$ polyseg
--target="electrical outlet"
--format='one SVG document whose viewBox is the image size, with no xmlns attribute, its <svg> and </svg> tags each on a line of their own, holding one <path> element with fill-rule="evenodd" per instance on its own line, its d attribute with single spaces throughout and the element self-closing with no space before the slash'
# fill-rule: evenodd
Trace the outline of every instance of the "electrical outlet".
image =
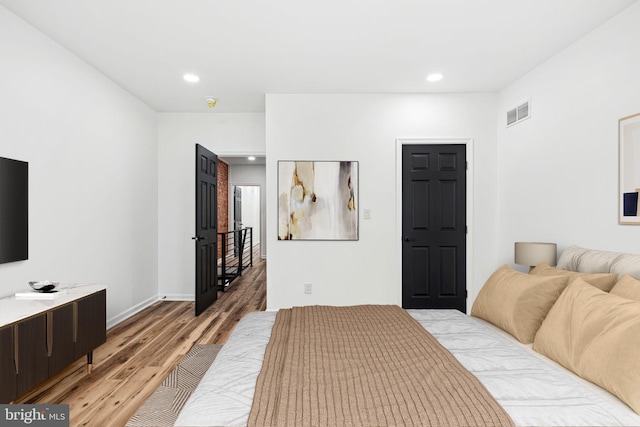
<svg viewBox="0 0 640 427">
<path fill-rule="evenodd" d="M 312 294 L 312 284 L 308 283 L 307 283 L 305 284 L 304 285 L 304 293 L 307 294 Z"/>
</svg>

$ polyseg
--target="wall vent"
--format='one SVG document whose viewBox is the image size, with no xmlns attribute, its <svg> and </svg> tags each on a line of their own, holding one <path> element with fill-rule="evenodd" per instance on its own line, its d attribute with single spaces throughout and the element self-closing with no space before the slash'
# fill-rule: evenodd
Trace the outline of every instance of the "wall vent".
<svg viewBox="0 0 640 427">
<path fill-rule="evenodd" d="M 526 119 L 530 118 L 530 100 L 525 101 L 527 102 L 522 103 L 516 107 L 507 111 L 507 127 L 514 125 Z"/>
</svg>

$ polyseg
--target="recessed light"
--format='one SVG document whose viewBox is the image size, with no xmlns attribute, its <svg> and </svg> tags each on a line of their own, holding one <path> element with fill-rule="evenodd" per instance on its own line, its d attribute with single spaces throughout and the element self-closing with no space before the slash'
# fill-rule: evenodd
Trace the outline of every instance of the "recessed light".
<svg viewBox="0 0 640 427">
<path fill-rule="evenodd" d="M 432 82 L 436 82 L 442 80 L 443 76 L 442 74 L 438 73 L 434 73 L 427 76 L 427 81 Z"/>
<path fill-rule="evenodd" d="M 250 161 L 255 161 L 256 159 L 256 157 L 254 156 L 249 156 L 248 159 Z"/>
<path fill-rule="evenodd" d="M 200 80 L 198 76 L 193 74 L 185 74 L 183 77 L 184 80 L 191 83 L 195 83 L 199 81 Z"/>
</svg>

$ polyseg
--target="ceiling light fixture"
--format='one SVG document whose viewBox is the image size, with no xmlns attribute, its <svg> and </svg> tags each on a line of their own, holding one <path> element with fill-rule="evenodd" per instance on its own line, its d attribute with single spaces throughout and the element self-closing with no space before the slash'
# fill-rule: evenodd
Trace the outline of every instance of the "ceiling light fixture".
<svg viewBox="0 0 640 427">
<path fill-rule="evenodd" d="M 205 98 L 208 108 L 213 108 L 217 105 L 217 101 L 216 98 L 209 96 L 205 97 Z"/>
<path fill-rule="evenodd" d="M 247 159 L 250 161 L 255 161 L 256 159 L 256 157 L 254 156 L 249 156 Z"/>
<path fill-rule="evenodd" d="M 184 80 L 191 83 L 195 83 L 199 81 L 200 80 L 198 76 L 193 74 L 185 74 L 183 77 Z"/>
<path fill-rule="evenodd" d="M 443 75 L 440 73 L 434 73 L 427 76 L 427 81 L 431 82 L 435 82 L 439 81 L 443 79 Z"/>
</svg>

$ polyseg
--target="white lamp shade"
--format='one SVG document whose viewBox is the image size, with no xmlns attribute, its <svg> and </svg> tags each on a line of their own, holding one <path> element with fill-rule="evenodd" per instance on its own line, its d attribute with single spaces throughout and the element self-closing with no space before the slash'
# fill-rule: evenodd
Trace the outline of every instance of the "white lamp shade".
<svg viewBox="0 0 640 427">
<path fill-rule="evenodd" d="M 514 260 L 516 264 L 531 266 L 534 266 L 541 262 L 546 262 L 553 267 L 557 264 L 557 244 L 553 243 L 535 242 L 515 242 L 515 255 Z"/>
</svg>

